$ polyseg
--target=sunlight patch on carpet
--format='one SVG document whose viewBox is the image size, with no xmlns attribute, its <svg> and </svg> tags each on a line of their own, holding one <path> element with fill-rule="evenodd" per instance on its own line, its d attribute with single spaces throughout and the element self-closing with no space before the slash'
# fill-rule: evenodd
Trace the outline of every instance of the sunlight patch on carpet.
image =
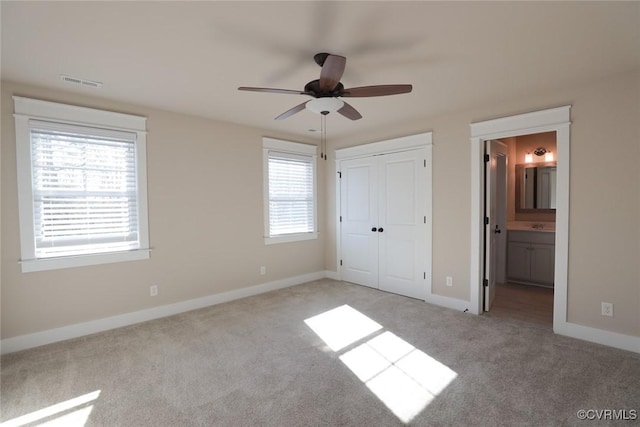
<svg viewBox="0 0 640 427">
<path fill-rule="evenodd" d="M 440 393 L 457 377 L 457 373 L 438 361 L 391 332 L 385 331 L 378 335 L 341 354 L 339 358 L 396 417 L 405 423 L 409 423 Z M 333 349 L 337 352 L 368 337 L 383 328 L 379 324 L 351 307 L 345 305 L 304 321 Z"/>
<path fill-rule="evenodd" d="M 382 326 L 358 311 L 347 305 L 341 306 L 305 320 L 305 323 L 334 351 L 338 351 L 352 344 L 376 331 L 382 329 Z"/>
<path fill-rule="evenodd" d="M 340 356 L 340 360 L 403 422 L 408 423 L 426 407 L 448 384 L 456 378 L 457 374 L 449 368 L 394 334 L 387 331 L 356 347 Z"/>
<path fill-rule="evenodd" d="M 101 390 L 96 391 L 34 411 L 25 415 L 0 423 L 0 427 L 19 427 L 38 422 L 37 426 L 44 427 L 64 426 L 65 427 L 83 427 L 87 422 L 94 405 L 87 405 L 99 397 Z"/>
</svg>

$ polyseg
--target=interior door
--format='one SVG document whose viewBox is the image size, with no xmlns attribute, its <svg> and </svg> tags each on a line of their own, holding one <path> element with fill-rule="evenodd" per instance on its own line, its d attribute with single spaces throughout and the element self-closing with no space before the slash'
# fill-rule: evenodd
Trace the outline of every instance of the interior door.
<svg viewBox="0 0 640 427">
<path fill-rule="evenodd" d="M 341 161 L 341 169 L 342 177 L 340 181 L 341 187 L 341 255 L 342 261 L 341 274 L 343 280 L 362 285 L 378 288 L 378 190 L 378 162 L 376 156 L 357 159 Z"/>
<path fill-rule="evenodd" d="M 485 218 L 489 218 L 485 225 L 485 262 L 484 277 L 485 281 L 484 310 L 489 311 L 495 296 L 495 292 L 498 261 L 498 252 L 504 240 L 500 237 L 506 235 L 505 213 L 504 215 L 506 194 L 501 194 L 502 188 L 506 189 L 506 174 L 507 148 L 505 144 L 496 140 L 486 141 L 486 152 L 489 161 L 485 163 Z"/>
<path fill-rule="evenodd" d="M 379 187 L 378 220 L 379 250 L 379 289 L 423 300 L 426 296 L 425 279 L 425 266 L 427 253 L 426 230 L 426 169 L 424 161 L 426 157 L 426 150 L 414 150 L 390 154 L 377 157 L 379 164 Z"/>
</svg>

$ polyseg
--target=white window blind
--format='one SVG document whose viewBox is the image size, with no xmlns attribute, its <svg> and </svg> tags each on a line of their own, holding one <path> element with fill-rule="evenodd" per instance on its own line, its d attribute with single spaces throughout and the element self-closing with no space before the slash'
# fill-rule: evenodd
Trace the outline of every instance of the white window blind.
<svg viewBox="0 0 640 427">
<path fill-rule="evenodd" d="M 35 248 L 35 258 L 45 258 L 132 250 L 140 248 L 138 217 L 136 162 L 136 133 L 30 120 L 29 125 L 31 147 L 33 211 Z"/>
<path fill-rule="evenodd" d="M 301 233 L 315 233 L 314 162 L 314 157 L 269 151 L 268 158 L 268 183 L 269 237 Z"/>
</svg>

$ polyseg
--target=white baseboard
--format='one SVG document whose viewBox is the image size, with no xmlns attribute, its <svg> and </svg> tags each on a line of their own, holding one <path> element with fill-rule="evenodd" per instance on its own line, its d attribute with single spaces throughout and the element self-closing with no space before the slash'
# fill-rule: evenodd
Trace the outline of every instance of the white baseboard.
<svg viewBox="0 0 640 427">
<path fill-rule="evenodd" d="M 335 271 L 331 271 L 327 270 L 325 272 L 325 277 L 330 279 L 340 281 L 341 279 L 339 273 Z"/>
<path fill-rule="evenodd" d="M 0 341 L 0 354 L 6 354 L 57 342 L 80 337 L 113 329 L 206 307 L 297 285 L 324 278 L 340 280 L 338 273 L 331 271 L 321 271 L 287 278 L 239 289 L 176 303 L 111 317 L 67 326 L 30 334 L 5 339 Z M 620 349 L 640 353 L 640 337 L 631 336 L 580 325 L 565 322 L 553 327 L 555 333 Z M 431 294 L 426 297 L 425 302 L 460 311 L 464 311 L 470 307 L 470 302 L 453 298 Z"/>
<path fill-rule="evenodd" d="M 627 335 L 599 329 L 566 322 L 562 322 L 554 327 L 554 333 L 619 349 L 640 353 L 640 337 Z M 470 307 L 471 302 L 438 295 L 430 294 L 425 300 L 425 302 L 461 311 L 464 311 Z"/>
<path fill-rule="evenodd" d="M 425 302 L 436 305 L 460 311 L 465 311 L 469 310 L 471 305 L 469 301 L 453 298 L 434 294 L 430 294 L 425 298 Z"/>
<path fill-rule="evenodd" d="M 287 278 L 239 289 L 180 302 L 151 308 L 116 316 L 71 325 L 30 334 L 5 339 L 0 341 L 0 354 L 6 354 L 57 342 L 80 337 L 142 322 L 173 315 L 267 292 L 293 286 L 327 277 L 327 271 L 318 272 Z"/>
<path fill-rule="evenodd" d="M 640 337 L 621 334 L 613 332 L 571 323 L 561 321 L 558 325 L 554 325 L 554 332 L 558 334 L 612 347 L 637 353 L 640 353 Z"/>
</svg>

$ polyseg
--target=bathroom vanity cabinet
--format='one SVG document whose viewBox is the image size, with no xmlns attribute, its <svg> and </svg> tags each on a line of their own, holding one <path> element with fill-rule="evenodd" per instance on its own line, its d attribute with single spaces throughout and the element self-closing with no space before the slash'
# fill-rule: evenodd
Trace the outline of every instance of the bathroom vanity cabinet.
<svg viewBox="0 0 640 427">
<path fill-rule="evenodd" d="M 554 283 L 555 259 L 555 232 L 531 230 L 508 230 L 507 259 L 507 277 L 508 281 L 512 282 L 542 286 L 553 287 Z"/>
</svg>

